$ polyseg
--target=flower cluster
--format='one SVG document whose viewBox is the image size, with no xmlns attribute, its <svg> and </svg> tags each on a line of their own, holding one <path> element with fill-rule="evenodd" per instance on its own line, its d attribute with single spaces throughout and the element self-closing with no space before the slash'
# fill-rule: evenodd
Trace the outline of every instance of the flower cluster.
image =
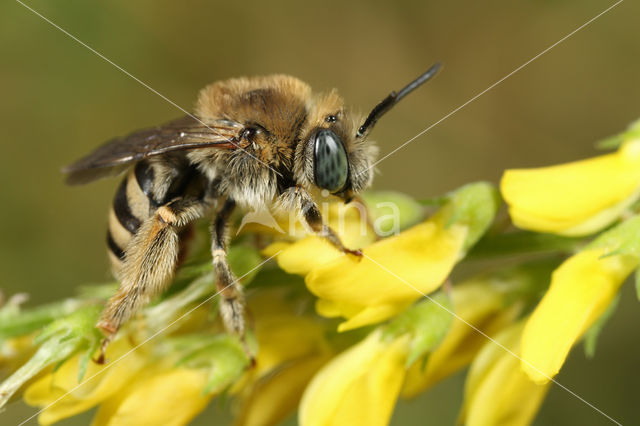
<svg viewBox="0 0 640 426">
<path fill-rule="evenodd" d="M 591 355 L 604 322 L 614 309 L 619 288 L 640 264 L 640 215 L 636 215 L 640 189 L 640 122 L 604 144 L 618 150 L 595 158 L 557 166 L 505 172 L 499 190 L 487 182 L 469 184 L 438 198 L 419 202 L 393 192 L 364 194 L 368 209 L 344 209 L 333 203 L 324 214 L 348 248 L 362 248 L 363 258 L 341 254 L 321 238 L 295 231 L 286 236 L 250 225 L 232 242 L 228 260 L 246 290 L 250 325 L 246 342 L 225 333 L 217 315 L 214 276 L 205 248 L 195 248 L 190 259 L 180 269 L 170 291 L 148 307 L 122 329 L 107 350 L 105 364 L 95 362 L 101 338 L 94 326 L 101 307 L 116 284 L 92 287 L 72 299 L 25 310 L 19 294 L 0 305 L 0 407 L 18 396 L 39 409 L 38 422 L 47 425 L 96 407 L 95 425 L 156 424 L 186 424 L 216 399 L 226 406 L 238 425 L 276 425 L 296 412 L 299 425 L 387 425 L 399 398 L 413 398 L 459 370 L 469 367 L 459 421 L 471 425 L 530 424 L 571 349 L 582 339 Z M 515 227 L 496 220 L 503 198 Z M 390 227 L 380 205 L 393 205 L 398 215 Z M 463 265 L 472 261 L 476 272 L 472 273 Z M 247 355 L 247 344 L 256 358 Z"/>
</svg>

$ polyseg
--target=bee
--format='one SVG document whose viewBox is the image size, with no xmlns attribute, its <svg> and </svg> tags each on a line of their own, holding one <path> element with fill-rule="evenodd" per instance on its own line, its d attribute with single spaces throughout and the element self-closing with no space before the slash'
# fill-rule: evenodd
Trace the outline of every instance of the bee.
<svg viewBox="0 0 640 426">
<path fill-rule="evenodd" d="M 122 325 L 152 298 L 162 293 L 172 282 L 189 226 L 193 221 L 208 215 L 213 216 L 211 231 L 211 250 L 218 291 L 221 295 L 220 312 L 226 330 L 243 338 L 245 330 L 243 293 L 227 262 L 228 221 L 235 207 L 257 209 L 275 207 L 295 212 L 308 229 L 324 238 L 338 250 L 346 254 L 361 256 L 361 251 L 346 248 L 336 233 L 325 224 L 312 194 L 325 190 L 347 202 L 372 183 L 372 166 L 378 149 L 366 139 L 376 121 L 406 95 L 435 75 L 441 65 L 436 64 L 398 92 L 393 92 L 373 108 L 364 121 L 345 106 L 344 101 L 335 90 L 322 94 L 314 93 L 306 83 L 287 75 L 229 79 L 211 84 L 200 91 L 194 114 L 108 141 L 83 158 L 63 169 L 69 184 L 83 184 L 102 177 L 128 171 L 117 190 L 109 214 L 107 244 L 113 273 L 121 286 L 107 303 L 96 326 L 104 335 L 103 350 Z"/>
</svg>

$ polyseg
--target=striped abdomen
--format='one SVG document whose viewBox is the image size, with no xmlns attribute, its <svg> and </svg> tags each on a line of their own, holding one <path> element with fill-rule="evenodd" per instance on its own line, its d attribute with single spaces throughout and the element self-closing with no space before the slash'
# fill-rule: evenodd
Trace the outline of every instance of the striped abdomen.
<svg viewBox="0 0 640 426">
<path fill-rule="evenodd" d="M 178 169 L 173 165 L 169 163 L 142 161 L 131 170 L 123 180 L 116 193 L 109 214 L 107 238 L 108 251 L 114 275 L 118 277 L 128 244 L 146 219 L 152 216 L 159 207 L 185 192 L 187 187 L 193 180 L 194 174 L 191 168 Z"/>
</svg>

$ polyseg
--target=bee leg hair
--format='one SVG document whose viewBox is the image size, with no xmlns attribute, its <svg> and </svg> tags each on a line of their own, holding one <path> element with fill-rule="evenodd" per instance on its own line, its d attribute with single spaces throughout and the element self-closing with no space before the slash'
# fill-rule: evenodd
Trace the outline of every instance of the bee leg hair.
<svg viewBox="0 0 640 426">
<path fill-rule="evenodd" d="M 180 248 L 179 233 L 181 228 L 198 218 L 203 216 L 207 206 L 201 200 L 190 198 L 177 198 L 157 209 L 154 215 L 145 220 L 126 248 L 123 265 L 119 277 L 121 283 L 117 292 L 107 303 L 96 326 L 106 335 L 102 345 L 102 353 L 99 359 L 104 361 L 104 351 L 109 341 L 112 340 L 119 328 L 153 297 L 163 292 L 170 284 L 173 278 Z"/>
</svg>

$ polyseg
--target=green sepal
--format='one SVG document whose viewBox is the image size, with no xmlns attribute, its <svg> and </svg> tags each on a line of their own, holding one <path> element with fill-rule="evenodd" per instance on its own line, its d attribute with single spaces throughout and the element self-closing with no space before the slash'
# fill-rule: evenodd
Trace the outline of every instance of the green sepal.
<svg viewBox="0 0 640 426">
<path fill-rule="evenodd" d="M 569 237 L 518 230 L 512 232 L 496 234 L 486 235 L 476 244 L 467 256 L 467 258 L 486 258 L 504 256 L 511 256 L 520 254 L 537 253 L 562 252 L 572 252 L 578 249 L 584 242 L 584 238 Z"/>
<path fill-rule="evenodd" d="M 160 329 L 171 323 L 181 315 L 185 313 L 197 303 L 209 299 L 214 302 L 213 307 L 217 309 L 215 300 L 219 297 L 211 297 L 217 294 L 216 279 L 211 262 L 191 264 L 181 269 L 179 275 L 182 285 L 181 289 L 173 293 L 155 305 L 148 308 L 144 312 L 147 319 L 147 324 L 150 329 Z M 245 284 L 251 281 L 261 269 L 260 264 L 263 260 L 256 248 L 245 245 L 237 245 L 231 247 L 228 252 L 228 258 L 231 269 L 236 277 Z"/>
<path fill-rule="evenodd" d="M 406 364 L 407 368 L 416 361 L 436 348 L 447 334 L 453 321 L 453 308 L 451 300 L 443 291 L 436 293 L 428 299 L 417 303 L 398 315 L 384 328 L 383 335 L 385 339 L 394 339 L 406 334 L 411 336 L 410 347 Z"/>
<path fill-rule="evenodd" d="M 448 200 L 448 196 L 438 196 L 440 197 L 435 197 L 417 200 L 418 203 L 423 206 L 428 207 L 440 207 L 446 204 Z"/>
<path fill-rule="evenodd" d="M 89 341 L 89 346 L 85 353 L 80 357 L 78 369 L 78 383 L 80 383 L 84 377 L 88 368 L 89 363 L 92 359 L 94 355 L 101 345 L 101 339 L 96 339 L 90 342 Z"/>
<path fill-rule="evenodd" d="M 480 239 L 490 226 L 493 221 L 501 203 L 501 198 L 497 189 L 494 185 L 486 182 L 478 182 L 465 185 L 449 194 L 447 203 L 443 207 L 443 213 L 448 215 L 446 226 L 450 226 L 454 224 L 462 224 L 468 226 L 468 234 L 464 246 L 464 250 L 467 251 Z"/>
<path fill-rule="evenodd" d="M 417 223 L 423 219 L 424 215 L 424 207 L 408 195 L 394 191 L 367 191 L 361 195 L 366 204 L 370 220 L 374 224 L 376 231 L 383 235 L 388 235 L 388 233 L 405 229 Z"/>
<path fill-rule="evenodd" d="M 85 306 L 66 316 L 52 322 L 44 328 L 34 341 L 40 347 L 31 358 L 0 385 L 0 408 L 6 403 L 13 394 L 25 383 L 45 368 L 51 365 L 60 364 L 81 349 L 90 349 L 96 346 L 102 337 L 99 332 L 94 326 L 101 311 L 101 306 Z"/>
<path fill-rule="evenodd" d="M 258 267 L 263 260 L 258 250 L 254 246 L 239 242 L 231 245 L 227 253 L 227 257 L 231 270 L 244 286 L 254 279 L 260 268 Z M 189 285 L 193 281 L 213 271 L 213 265 L 210 252 L 205 255 L 196 256 L 180 267 L 168 294 L 170 296 L 180 291 Z"/>
<path fill-rule="evenodd" d="M 70 314 L 80 306 L 81 302 L 73 299 L 63 301 L 29 309 L 23 310 L 16 304 L 10 302 L 0 309 L 0 342 L 9 338 L 25 335 L 39 330 L 56 319 Z"/>
<path fill-rule="evenodd" d="M 106 300 L 113 296 L 116 292 L 119 286 L 119 282 L 112 282 L 107 284 L 89 284 L 80 286 L 76 291 L 77 297 L 83 300 Z"/>
<path fill-rule="evenodd" d="M 640 216 L 636 215 L 603 233 L 584 248 L 588 249 L 605 248 L 606 252 L 603 257 L 618 255 L 631 255 L 640 261 Z"/>
<path fill-rule="evenodd" d="M 175 321 L 180 315 L 185 314 L 192 305 L 215 294 L 215 277 L 212 271 L 201 276 L 190 283 L 186 287 L 155 305 L 145 309 L 144 312 L 147 322 L 147 327 L 151 330 L 160 330 Z"/>
<path fill-rule="evenodd" d="M 605 138 L 596 142 L 596 148 L 604 150 L 608 150 L 615 149 L 619 148 L 622 144 L 630 140 L 636 139 L 640 139 L 640 120 L 635 120 L 637 121 L 632 122 L 625 131 L 616 135 Z"/>
<path fill-rule="evenodd" d="M 303 277 L 297 274 L 292 274 L 288 273 L 274 265 L 269 265 L 260 269 L 251 287 L 267 288 L 272 287 L 280 287 L 282 286 L 289 287 L 293 290 L 296 289 L 309 294 L 306 290 Z"/>
<path fill-rule="evenodd" d="M 220 392 L 237 381 L 250 364 L 250 360 L 237 337 L 224 334 L 210 336 L 197 336 L 190 346 L 187 341 L 183 340 L 182 347 L 187 353 L 178 361 L 177 365 L 197 369 L 206 369 L 209 375 L 207 384 L 203 390 L 203 394 Z M 254 339 L 248 334 L 247 338 L 251 343 Z"/>
<path fill-rule="evenodd" d="M 594 358 L 597 342 L 603 328 L 616 310 L 619 304 L 620 294 L 618 293 L 614 298 L 606 309 L 585 333 L 584 340 L 584 350 L 587 358 Z"/>
</svg>

